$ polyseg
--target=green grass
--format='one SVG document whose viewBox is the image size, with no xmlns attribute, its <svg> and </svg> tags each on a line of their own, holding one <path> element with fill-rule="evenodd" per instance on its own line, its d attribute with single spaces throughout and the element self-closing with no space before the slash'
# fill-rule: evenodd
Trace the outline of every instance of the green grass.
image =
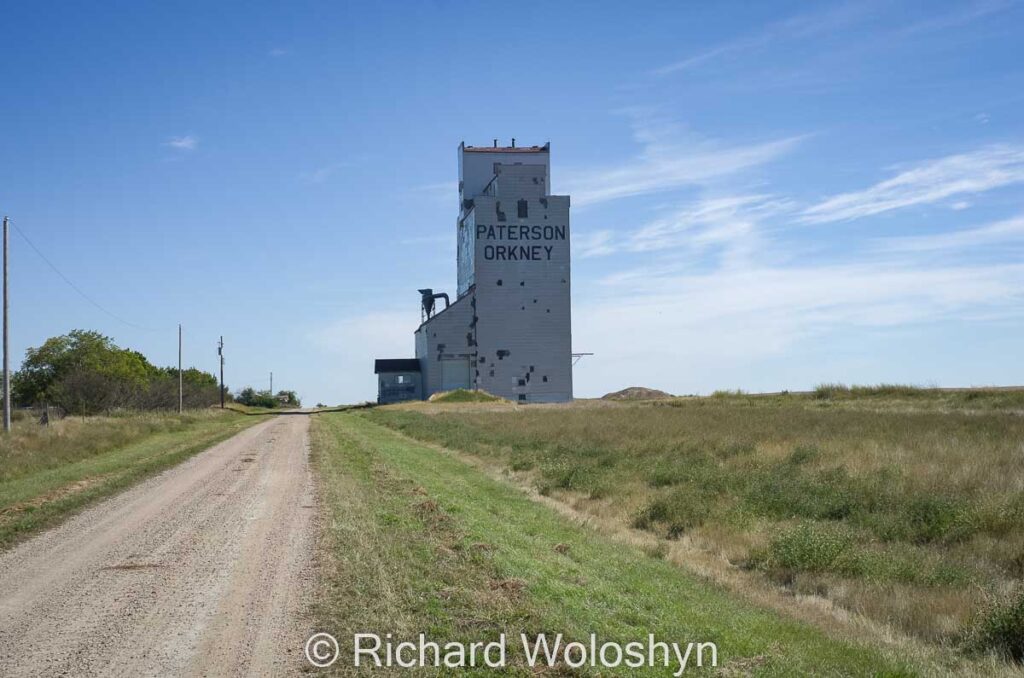
<svg viewBox="0 0 1024 678">
<path fill-rule="evenodd" d="M 665 549 L 626 545 L 576 523 L 452 455 L 374 424 L 391 419 L 378 410 L 357 414 L 323 414 L 313 420 L 313 460 L 320 479 L 326 526 L 322 568 L 324 579 L 317 614 L 319 627 L 340 638 L 343 658 L 332 669 L 339 674 L 354 672 L 347 654 L 353 632 L 393 633 L 396 639 L 411 639 L 421 632 L 445 641 L 487 641 L 504 634 L 560 632 L 575 640 L 594 632 L 609 640 L 628 641 L 654 634 L 663 640 L 715 642 L 720 664 L 736 674 L 779 675 L 917 675 L 952 670 L 889 646 L 827 635 L 824 631 L 757 606 L 664 560 Z M 510 660 L 520 659 L 514 673 L 529 675 L 520 654 L 510 650 Z M 573 675 L 563 665 L 559 675 Z M 442 432 L 450 423 L 438 423 Z"/>
<path fill-rule="evenodd" d="M 36 531 L 53 525 L 85 506 L 178 463 L 258 421 L 232 412 L 201 410 L 183 414 L 147 413 L 100 417 L 70 417 L 43 428 L 28 420 L 19 421 L 10 435 L 0 439 L 0 548 L 5 548 Z"/>
<path fill-rule="evenodd" d="M 542 493 L 596 518 L 642 529 L 670 544 L 685 538 L 687 545 L 747 571 L 766 588 L 824 597 L 838 605 L 937 645 L 977 648 L 970 640 L 989 613 L 984 599 L 1013 587 L 1024 575 L 1024 424 L 1022 391 L 943 391 L 884 385 L 876 387 L 832 387 L 827 399 L 819 393 L 758 396 L 724 392 L 709 398 L 681 398 L 653 403 L 578 403 L 575 407 L 496 409 L 468 405 L 458 409 L 380 408 L 365 416 L 416 438 L 462 451 L 531 485 Z"/>
<path fill-rule="evenodd" d="M 249 415 L 275 414 L 279 412 L 279 410 L 275 408 L 271 408 L 245 405 L 237 402 L 229 402 L 225 404 L 225 409 L 231 410 L 238 413 Z"/>
</svg>

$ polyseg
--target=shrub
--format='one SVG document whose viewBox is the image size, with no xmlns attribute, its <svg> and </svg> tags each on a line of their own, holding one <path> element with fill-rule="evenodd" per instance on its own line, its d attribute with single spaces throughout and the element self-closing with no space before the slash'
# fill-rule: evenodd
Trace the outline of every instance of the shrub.
<svg viewBox="0 0 1024 678">
<path fill-rule="evenodd" d="M 251 387 L 245 387 L 235 395 L 235 401 L 243 405 L 251 407 L 276 408 L 280 402 L 271 394 L 269 390 L 257 391 Z"/>
<path fill-rule="evenodd" d="M 687 531 L 702 524 L 710 514 L 711 498 L 699 490 L 687 487 L 681 487 L 664 496 L 651 500 L 634 518 L 633 527 L 649 530 L 657 524 L 666 525 L 666 537 L 677 538 Z"/>
<path fill-rule="evenodd" d="M 850 548 L 854 541 L 851 534 L 837 527 L 804 523 L 783 533 L 771 541 L 766 554 L 762 558 L 762 562 L 770 569 L 778 569 L 802 571 L 824 571 L 833 569 L 837 562 Z"/>
<path fill-rule="evenodd" d="M 842 468 L 832 469 L 813 476 L 796 470 L 789 463 L 784 463 L 753 479 L 745 497 L 747 505 L 757 514 L 777 518 L 803 518 L 833 520 L 847 518 L 861 506 L 862 498 L 857 486 Z"/>
<path fill-rule="evenodd" d="M 1019 587 L 1017 591 L 1002 600 L 994 600 L 979 617 L 968 641 L 969 647 L 977 651 L 991 651 L 1018 663 L 1024 663 L 1024 587 Z"/>
<path fill-rule="evenodd" d="M 905 518 L 904 523 L 910 540 L 917 543 L 946 542 L 955 542 L 964 540 L 976 531 L 971 511 L 964 503 L 943 497 L 925 495 L 912 498 L 907 504 L 903 512 Z"/>
<path fill-rule="evenodd" d="M 849 387 L 840 383 L 824 383 L 816 386 L 813 393 L 813 397 L 820 400 L 830 400 L 839 395 L 847 395 L 850 391 Z"/>
</svg>

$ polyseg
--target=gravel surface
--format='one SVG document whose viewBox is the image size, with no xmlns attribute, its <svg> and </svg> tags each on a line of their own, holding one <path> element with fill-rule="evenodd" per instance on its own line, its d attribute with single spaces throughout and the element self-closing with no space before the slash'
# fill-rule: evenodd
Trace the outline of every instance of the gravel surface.
<svg viewBox="0 0 1024 678">
<path fill-rule="evenodd" d="M 0 555 L 0 676 L 190 676 L 295 675 L 304 665 L 303 645 L 311 630 L 305 610 L 315 594 L 312 561 L 315 538 L 315 499 L 309 463 L 308 415 L 273 417 L 165 472 L 87 510 L 67 522 Z"/>
</svg>

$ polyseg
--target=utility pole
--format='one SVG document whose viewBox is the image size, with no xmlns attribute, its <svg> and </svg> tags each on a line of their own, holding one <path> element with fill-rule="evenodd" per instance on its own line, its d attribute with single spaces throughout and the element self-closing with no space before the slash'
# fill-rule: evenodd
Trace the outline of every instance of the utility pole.
<svg viewBox="0 0 1024 678">
<path fill-rule="evenodd" d="M 218 346 L 218 350 L 220 371 L 220 406 L 223 410 L 225 406 L 224 368 L 224 362 L 223 349 L 224 343 L 221 335 Z"/>
<path fill-rule="evenodd" d="M 271 370 L 270 375 L 270 392 L 272 396 L 274 392 L 273 389 L 273 373 Z"/>
<path fill-rule="evenodd" d="M 183 388 L 182 365 L 182 327 L 179 322 L 178 331 L 178 395 L 178 412 L 180 415 L 183 411 Z"/>
<path fill-rule="evenodd" d="M 10 377 L 9 348 L 9 227 L 9 220 L 6 215 L 3 219 L 3 346 L 3 428 L 5 432 L 9 432 L 11 428 L 11 400 Z"/>
</svg>

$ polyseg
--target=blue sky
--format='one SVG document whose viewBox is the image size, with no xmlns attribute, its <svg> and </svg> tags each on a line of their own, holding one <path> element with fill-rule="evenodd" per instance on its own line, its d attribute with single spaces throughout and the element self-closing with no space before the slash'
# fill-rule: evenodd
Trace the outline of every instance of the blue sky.
<svg viewBox="0 0 1024 678">
<path fill-rule="evenodd" d="M 634 384 L 704 394 L 718 388 L 803 389 L 825 381 L 971 385 L 1024 383 L 1020 338 L 1024 328 L 1024 4 L 995 0 L 978 2 L 722 3 L 258 3 L 6 3 L 0 64 L 0 207 L 55 266 L 102 309 L 85 300 L 12 233 L 12 351 L 17 365 L 27 347 L 74 328 L 98 329 L 164 365 L 176 362 L 176 323 L 184 323 L 186 364 L 214 371 L 217 336 L 225 335 L 228 385 L 265 387 L 271 370 L 277 387 L 297 389 L 307 403 L 351 402 L 375 397 L 372 358 L 412 356 L 420 286 L 455 291 L 456 146 L 516 138 L 519 144 L 552 143 L 553 192 L 572 195 L 574 350 L 596 353 L 575 368 L 577 396 L 593 396 Z"/>
</svg>

